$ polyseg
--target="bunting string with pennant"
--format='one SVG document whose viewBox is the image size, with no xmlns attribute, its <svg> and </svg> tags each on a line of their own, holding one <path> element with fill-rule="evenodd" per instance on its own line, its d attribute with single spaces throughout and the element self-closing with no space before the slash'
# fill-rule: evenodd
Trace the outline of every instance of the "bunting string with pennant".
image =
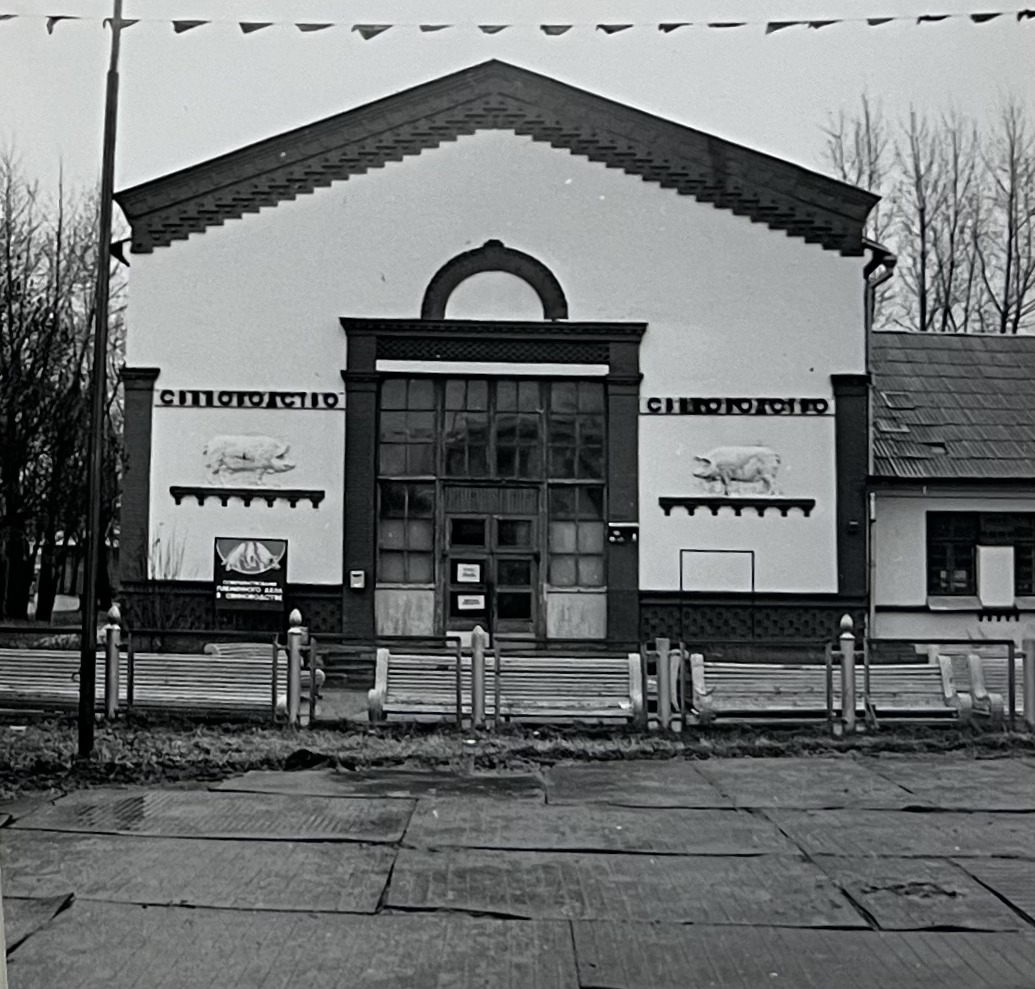
<svg viewBox="0 0 1035 989">
<path fill-rule="evenodd" d="M 754 26 L 763 26 L 765 36 L 795 28 L 814 30 L 842 24 L 860 24 L 873 28 L 890 24 L 931 25 L 954 21 L 983 25 L 1002 18 L 1008 18 L 1018 23 L 1035 19 L 1035 9 L 1010 10 L 877 16 L 855 16 L 817 19 L 813 18 L 782 20 L 750 19 L 732 21 L 640 22 L 617 23 L 580 22 L 549 24 L 517 20 L 501 24 L 443 23 L 355 23 L 350 21 L 302 22 L 287 20 L 240 21 L 222 18 L 196 19 L 136 18 L 119 20 L 119 27 L 124 29 L 139 23 L 166 24 L 177 35 L 211 25 L 235 25 L 243 34 L 248 35 L 273 27 L 291 27 L 302 33 L 322 32 L 334 28 L 345 28 L 365 41 L 371 41 L 391 30 L 415 28 L 422 34 L 432 34 L 471 27 L 486 35 L 494 35 L 513 27 L 534 27 L 546 37 L 561 37 L 576 29 L 586 29 L 609 36 L 636 30 L 646 30 L 669 34 L 689 28 L 719 30 L 739 29 Z M 21 20 L 38 20 L 44 23 L 47 33 L 52 35 L 59 24 L 66 22 L 99 22 L 105 27 L 112 26 L 112 18 L 61 14 L 0 13 L 0 23 Z"/>
</svg>

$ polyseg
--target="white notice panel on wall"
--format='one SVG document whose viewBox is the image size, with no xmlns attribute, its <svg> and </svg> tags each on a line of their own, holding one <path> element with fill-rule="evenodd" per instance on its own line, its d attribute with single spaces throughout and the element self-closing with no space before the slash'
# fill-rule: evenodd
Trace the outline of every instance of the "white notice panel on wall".
<svg viewBox="0 0 1035 989">
<path fill-rule="evenodd" d="M 456 579 L 457 583 L 481 583 L 481 565 L 477 563 L 458 563 Z"/>
<path fill-rule="evenodd" d="M 485 608 L 485 595 L 460 595 L 457 599 L 457 610 L 462 611 L 483 611 Z"/>
</svg>

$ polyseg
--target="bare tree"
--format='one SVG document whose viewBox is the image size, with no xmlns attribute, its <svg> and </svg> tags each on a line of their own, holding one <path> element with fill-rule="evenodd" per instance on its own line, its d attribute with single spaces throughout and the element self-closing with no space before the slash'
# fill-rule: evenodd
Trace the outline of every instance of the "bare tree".
<svg viewBox="0 0 1035 989">
<path fill-rule="evenodd" d="M 982 161 L 987 179 L 983 202 L 988 222 L 974 242 L 985 305 L 981 311 L 982 331 L 1006 334 L 1029 329 L 1035 321 L 1035 137 L 1019 101 L 1009 100 L 1001 109 L 996 129 L 987 140 Z"/>
<path fill-rule="evenodd" d="M 938 128 L 935 165 L 941 195 L 931 222 L 932 285 L 933 317 L 929 328 L 942 332 L 965 332 L 979 304 L 979 283 L 977 257 L 973 248 L 975 236 L 981 228 L 982 215 L 980 198 L 978 164 L 980 160 L 978 135 L 975 124 L 954 110 L 941 118 Z"/>
<path fill-rule="evenodd" d="M 839 178 L 881 194 L 882 202 L 872 213 L 865 233 L 899 255 L 896 277 L 882 286 L 884 294 L 875 310 L 875 324 L 921 331 L 1014 333 L 1035 327 L 1035 140 L 1024 105 L 1015 100 L 1006 102 L 991 132 L 982 133 L 973 121 L 953 110 L 935 118 L 911 108 L 906 120 L 892 125 L 865 95 L 857 112 L 841 114 L 825 128 L 827 163 Z"/>
<path fill-rule="evenodd" d="M 837 177 L 850 184 L 880 194 L 886 189 L 893 176 L 895 165 L 895 152 L 891 128 L 880 104 L 874 104 L 868 93 L 863 92 L 856 112 L 850 114 L 843 110 L 825 126 L 827 160 Z M 896 221 L 894 199 L 882 199 L 869 214 L 864 232 L 865 237 L 885 245 L 891 237 Z M 882 314 L 888 310 L 895 287 L 886 282 L 878 288 L 874 302 L 874 319 L 879 322 Z"/>
<path fill-rule="evenodd" d="M 10 618 L 25 618 L 37 565 L 40 572 L 38 617 L 49 618 L 60 573 L 73 547 L 81 547 L 86 509 L 86 456 L 89 432 L 89 365 L 95 314 L 97 198 L 69 197 L 61 187 L 53 204 L 44 203 L 35 186 L 22 177 L 13 155 L 0 157 L 0 614 Z M 104 517 L 109 528 L 115 515 L 121 409 L 117 389 L 111 387 L 108 400 Z M 112 316 L 112 360 L 122 347 L 121 282 L 116 280 Z"/>
</svg>

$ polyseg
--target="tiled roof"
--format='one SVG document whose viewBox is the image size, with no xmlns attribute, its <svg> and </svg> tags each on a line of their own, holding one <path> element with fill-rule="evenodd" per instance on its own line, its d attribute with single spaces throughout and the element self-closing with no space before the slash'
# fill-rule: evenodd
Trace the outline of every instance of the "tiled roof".
<svg viewBox="0 0 1035 989">
<path fill-rule="evenodd" d="M 483 129 L 507 129 L 615 168 L 849 256 L 863 254 L 862 226 L 878 196 L 772 157 L 503 62 L 491 60 L 118 193 L 116 199 L 132 225 L 132 252 L 145 253 L 191 234 L 293 198 Z"/>
<path fill-rule="evenodd" d="M 872 335 L 874 473 L 877 477 L 907 479 L 1035 479 L 1035 336 L 1014 335 L 877 332 Z"/>
</svg>

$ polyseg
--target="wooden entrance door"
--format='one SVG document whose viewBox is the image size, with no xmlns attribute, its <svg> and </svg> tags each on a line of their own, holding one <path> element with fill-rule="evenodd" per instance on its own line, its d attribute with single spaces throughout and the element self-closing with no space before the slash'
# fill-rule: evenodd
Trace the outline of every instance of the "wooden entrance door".
<svg viewBox="0 0 1035 989">
<path fill-rule="evenodd" d="M 445 521 L 446 557 L 445 615 L 447 628 L 451 630 L 468 630 L 479 624 L 491 633 L 539 635 L 540 621 L 540 587 L 536 516 L 490 513 L 447 514 Z"/>
</svg>

